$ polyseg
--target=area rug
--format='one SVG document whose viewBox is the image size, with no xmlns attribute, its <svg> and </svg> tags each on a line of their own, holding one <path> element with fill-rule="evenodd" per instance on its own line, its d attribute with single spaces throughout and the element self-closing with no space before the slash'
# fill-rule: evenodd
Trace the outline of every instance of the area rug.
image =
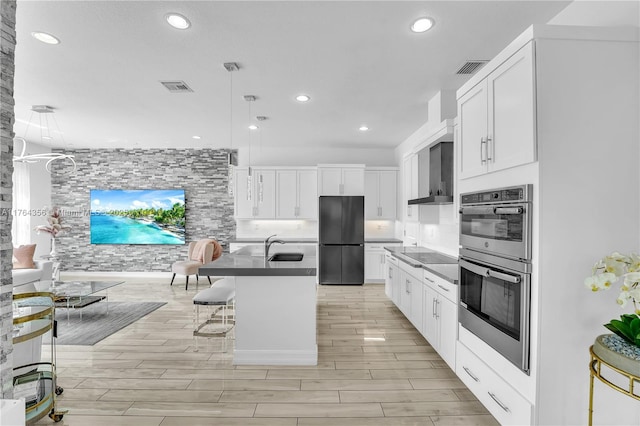
<svg viewBox="0 0 640 426">
<path fill-rule="evenodd" d="M 56 309 L 57 331 L 56 343 L 60 345 L 93 345 L 114 333 L 131 324 L 164 305 L 166 302 L 99 302 L 82 309 L 72 309 L 69 313 L 69 320 L 67 320 L 67 309 Z M 82 310 L 82 319 L 79 317 Z M 108 314 L 106 308 L 108 303 Z"/>
</svg>

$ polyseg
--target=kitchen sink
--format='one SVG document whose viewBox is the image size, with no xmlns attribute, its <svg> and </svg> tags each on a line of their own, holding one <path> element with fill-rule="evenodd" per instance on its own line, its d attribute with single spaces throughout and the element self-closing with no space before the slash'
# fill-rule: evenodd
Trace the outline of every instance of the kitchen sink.
<svg viewBox="0 0 640 426">
<path fill-rule="evenodd" d="M 302 253 L 277 253 L 273 255 L 267 260 L 272 261 L 301 261 L 303 258 L 304 254 Z"/>
</svg>

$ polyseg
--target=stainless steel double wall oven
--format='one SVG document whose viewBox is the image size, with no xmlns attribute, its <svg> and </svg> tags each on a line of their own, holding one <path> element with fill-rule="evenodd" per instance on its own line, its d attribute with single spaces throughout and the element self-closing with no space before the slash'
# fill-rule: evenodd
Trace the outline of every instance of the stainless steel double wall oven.
<svg viewBox="0 0 640 426">
<path fill-rule="evenodd" d="M 460 225 L 459 292 L 460 296 L 459 319 L 461 326 L 477 336 L 526 373 L 529 373 L 531 255 L 532 184 L 485 191 L 461 194 Z"/>
</svg>

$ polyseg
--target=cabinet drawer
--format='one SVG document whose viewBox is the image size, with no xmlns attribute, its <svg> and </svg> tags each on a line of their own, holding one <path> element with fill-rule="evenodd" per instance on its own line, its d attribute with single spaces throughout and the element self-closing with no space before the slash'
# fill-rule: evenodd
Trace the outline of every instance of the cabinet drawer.
<svg viewBox="0 0 640 426">
<path fill-rule="evenodd" d="M 531 425 L 532 405 L 496 373 L 462 344 L 458 342 L 456 353 L 456 374 L 500 423 L 504 425 Z"/>
<path fill-rule="evenodd" d="M 443 296 L 448 299 L 452 302 L 456 304 L 458 303 L 458 286 L 453 284 L 446 280 L 426 270 L 423 270 L 423 276 L 424 282 L 432 287 L 439 293 Z"/>
</svg>

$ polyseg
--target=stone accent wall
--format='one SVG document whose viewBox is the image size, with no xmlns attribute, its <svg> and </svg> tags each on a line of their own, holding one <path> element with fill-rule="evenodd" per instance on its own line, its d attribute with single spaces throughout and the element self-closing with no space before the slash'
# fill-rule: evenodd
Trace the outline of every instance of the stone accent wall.
<svg viewBox="0 0 640 426">
<path fill-rule="evenodd" d="M 10 214 L 12 207 L 13 140 L 14 106 L 14 56 L 16 41 L 15 27 L 16 1 L 12 0 L 1 0 L 0 5 L 0 121 L 0 264 L 0 394 L 2 399 L 13 399 L 13 357 L 12 332 L 13 328 L 12 311 L 12 291 L 13 287 L 12 272 L 12 253 L 13 249 L 11 231 L 12 218 Z"/>
<path fill-rule="evenodd" d="M 60 235 L 56 240 L 56 251 L 61 261 L 61 271 L 169 272 L 173 262 L 186 259 L 188 245 L 118 245 L 90 244 L 90 189 L 185 189 L 186 229 L 186 242 L 206 238 L 215 238 L 228 253 L 228 241 L 235 238 L 234 201 L 228 194 L 227 184 L 228 180 L 227 157 L 230 150 L 198 149 L 79 149 L 59 151 L 76 156 L 77 172 L 66 173 L 70 165 L 65 164 L 54 166 L 52 176 L 52 205 L 64 210 L 64 223 L 71 226 L 71 230 Z"/>
</svg>

